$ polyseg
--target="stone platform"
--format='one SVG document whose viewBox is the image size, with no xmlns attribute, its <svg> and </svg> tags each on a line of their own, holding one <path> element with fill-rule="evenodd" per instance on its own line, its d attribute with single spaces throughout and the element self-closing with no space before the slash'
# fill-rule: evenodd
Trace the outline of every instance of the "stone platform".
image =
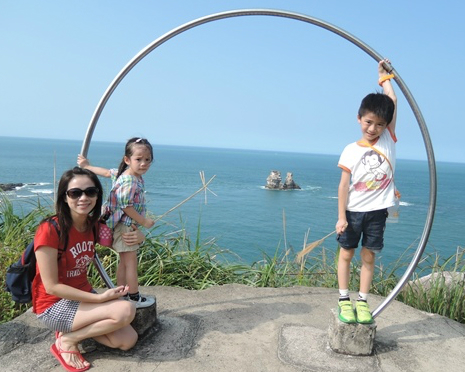
<svg viewBox="0 0 465 372">
<path fill-rule="evenodd" d="M 237 370 L 243 372 L 356 372 L 360 371 L 379 372 L 435 372 L 439 371 L 462 372 L 465 364 L 465 325 L 440 316 L 416 310 L 394 300 L 376 319 L 376 335 L 371 356 L 355 356 L 336 353 L 329 346 L 328 329 L 338 297 L 337 289 L 299 287 L 283 288 L 254 288 L 242 285 L 225 285 L 197 291 L 171 287 L 142 287 L 141 293 L 157 297 L 157 323 L 146 330 L 134 348 L 124 352 L 99 346 L 83 355 L 92 363 L 91 372 L 123 371 L 128 372 L 228 372 Z M 27 312 L 13 321 L 0 325 L 0 363 L 2 372 L 62 372 L 63 368 L 50 353 L 49 349 L 54 340 L 53 334 L 39 323 L 31 312 Z M 385 298 L 369 295 L 370 308 L 375 309 Z"/>
<path fill-rule="evenodd" d="M 376 322 L 369 324 L 357 324 L 359 323 L 349 324 L 345 323 L 339 320 L 337 310 L 335 309 L 331 309 L 331 314 L 329 318 L 328 339 L 329 345 L 332 350 L 338 353 L 356 356 L 367 356 L 372 354 L 376 330 Z"/>
</svg>

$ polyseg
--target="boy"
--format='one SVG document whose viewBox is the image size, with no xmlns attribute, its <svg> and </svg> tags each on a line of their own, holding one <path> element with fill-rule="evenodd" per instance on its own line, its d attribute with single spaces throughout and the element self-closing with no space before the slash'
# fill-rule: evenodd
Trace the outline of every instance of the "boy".
<svg viewBox="0 0 465 372">
<path fill-rule="evenodd" d="M 372 323 L 373 319 L 367 303 L 367 299 L 374 273 L 375 253 L 383 249 L 383 238 L 387 215 L 387 208 L 395 204 L 394 172 L 395 166 L 395 144 L 397 140 L 395 135 L 396 119 L 396 98 L 390 79 L 395 77 L 384 68 L 385 63 L 389 63 L 388 59 L 378 62 L 379 85 L 383 88 L 383 93 L 371 93 L 362 100 L 357 117 L 362 133 L 361 140 L 348 145 L 341 154 L 338 165 L 342 170 L 341 178 L 338 190 L 338 220 L 336 225 L 337 239 L 341 248 L 338 261 L 338 279 L 339 289 L 338 314 L 340 320 L 347 323 Z M 349 295 L 349 287 L 350 264 L 360 240 L 362 238 L 360 283 L 359 296 L 354 311 Z"/>
</svg>

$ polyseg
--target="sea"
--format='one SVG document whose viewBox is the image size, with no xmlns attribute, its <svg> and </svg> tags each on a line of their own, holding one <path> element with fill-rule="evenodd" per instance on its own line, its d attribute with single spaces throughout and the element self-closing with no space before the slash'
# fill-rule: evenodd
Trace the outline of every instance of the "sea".
<svg viewBox="0 0 465 372">
<path fill-rule="evenodd" d="M 214 242 L 220 249 L 230 252 L 226 258 L 230 262 L 251 264 L 276 255 L 282 257 L 286 251 L 292 257 L 307 244 L 323 238 L 334 231 L 337 217 L 337 191 L 340 175 L 336 155 L 158 145 L 154 144 L 154 162 L 145 177 L 147 209 L 154 218 L 162 216 L 154 230 L 146 233 L 156 236 L 162 231 L 169 234 L 184 229 L 194 243 L 198 238 L 205 243 Z M 66 140 L 0 137 L 0 183 L 21 183 L 25 185 L 5 194 L 12 203 L 16 214 L 21 215 L 30 211 L 39 202 L 53 208 L 54 186 L 64 171 L 74 166 L 82 145 L 82 141 Z M 420 237 L 424 234 L 430 197 L 428 161 L 397 159 L 396 184 L 402 195 L 398 222 L 386 224 L 385 247 L 376 259 L 384 266 L 395 263 L 399 258 L 410 259 L 418 248 Z M 463 217 L 465 206 L 465 163 L 437 162 L 437 199 L 433 224 L 424 254 L 438 254 L 444 259 L 453 255 L 465 247 L 465 221 Z M 87 155 L 93 165 L 111 168 L 117 168 L 123 155 L 124 143 L 91 141 Z M 284 180 L 288 171 L 301 189 L 283 191 L 265 189 L 266 180 L 272 170 L 280 171 Z M 338 246 L 334 235 L 330 235 L 317 249 L 336 250 Z M 111 186 L 108 179 L 101 178 L 106 194 Z M 207 189 L 202 190 L 203 184 L 209 182 Z"/>
</svg>

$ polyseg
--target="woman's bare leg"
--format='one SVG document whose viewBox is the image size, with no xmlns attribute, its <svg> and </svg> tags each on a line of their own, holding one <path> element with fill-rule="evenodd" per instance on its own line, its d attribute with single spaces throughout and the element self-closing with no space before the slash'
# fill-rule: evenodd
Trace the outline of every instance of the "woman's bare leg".
<svg viewBox="0 0 465 372">
<path fill-rule="evenodd" d="M 130 325 L 135 315 L 135 306 L 128 301 L 120 300 L 116 300 L 103 303 L 81 303 L 76 313 L 73 324 L 73 329 L 70 333 L 65 333 L 56 341 L 58 346 L 67 351 L 72 350 L 78 351 L 77 344 L 87 338 L 92 338 L 108 347 L 116 348 L 127 350 L 133 347 L 137 341 L 138 336 L 136 332 Z M 89 363 L 87 362 L 82 362 L 78 356 L 74 354 L 63 353 L 62 356 L 66 363 L 77 368 L 81 368 Z"/>
</svg>

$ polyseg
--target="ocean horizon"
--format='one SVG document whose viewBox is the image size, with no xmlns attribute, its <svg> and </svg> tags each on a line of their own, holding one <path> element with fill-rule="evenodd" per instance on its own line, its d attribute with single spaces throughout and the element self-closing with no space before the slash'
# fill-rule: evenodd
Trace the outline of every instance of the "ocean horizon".
<svg viewBox="0 0 465 372">
<path fill-rule="evenodd" d="M 250 263 L 289 249 L 297 253 L 302 249 L 306 236 L 307 243 L 320 239 L 334 230 L 337 216 L 337 189 L 341 172 L 337 166 L 339 155 L 328 155 L 274 151 L 230 149 L 161 145 L 154 144 L 154 163 L 144 178 L 149 212 L 155 216 L 160 216 L 193 194 L 202 187 L 200 172 L 204 173 L 206 182 L 214 176 L 208 191 L 200 193 L 163 218 L 163 229 L 176 231 L 183 227 L 194 241 L 199 230 L 201 241 L 215 240 L 220 249 L 228 249 L 241 260 Z M 2 159 L 0 183 L 23 183 L 23 187 L 6 193 L 20 215 L 28 211 L 33 201 L 39 199 L 53 203 L 54 184 L 64 171 L 76 165 L 76 158 L 82 147 L 82 141 L 70 140 L 0 137 L 0 152 Z M 385 265 L 394 262 L 404 254 L 413 254 L 423 233 L 429 202 L 429 185 L 428 162 L 419 160 L 397 159 L 396 184 L 402 195 L 399 222 L 386 225 L 385 248 L 376 258 Z M 444 259 L 465 246 L 464 225 L 461 215 L 465 205 L 465 197 L 460 190 L 465 181 L 465 163 L 436 162 L 438 189 L 435 218 L 425 254 L 439 253 Z M 87 155 L 93 165 L 111 168 L 117 167 L 123 155 L 124 143 L 92 141 Z M 283 178 L 290 171 L 301 190 L 269 190 L 265 188 L 266 179 L 272 170 L 279 170 Z M 322 245 L 327 249 L 336 250 L 337 243 L 332 236 Z M 107 193 L 111 185 L 109 179 L 101 179 Z"/>
</svg>

